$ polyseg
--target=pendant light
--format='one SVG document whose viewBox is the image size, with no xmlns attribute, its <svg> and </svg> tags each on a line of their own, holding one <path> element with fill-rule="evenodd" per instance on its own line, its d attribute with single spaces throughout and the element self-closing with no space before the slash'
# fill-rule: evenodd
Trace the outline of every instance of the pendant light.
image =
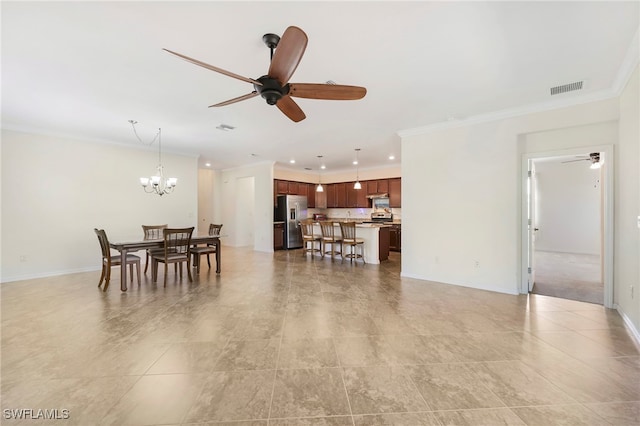
<svg viewBox="0 0 640 426">
<path fill-rule="evenodd" d="M 356 166 L 356 181 L 354 185 L 354 189 L 359 190 L 362 188 L 361 184 L 359 181 L 359 173 L 358 156 L 358 152 L 360 151 L 359 147 L 358 149 L 355 149 L 356 154 L 356 158 L 354 162 L 354 163 Z"/>
<path fill-rule="evenodd" d="M 323 158 L 322 154 L 317 156 L 318 160 L 318 172 L 319 170 L 318 184 L 316 188 L 316 192 L 324 192 L 323 185 L 322 187 L 321 180 L 321 175 L 320 171 L 322 167 L 321 164 L 322 158 Z"/>
</svg>

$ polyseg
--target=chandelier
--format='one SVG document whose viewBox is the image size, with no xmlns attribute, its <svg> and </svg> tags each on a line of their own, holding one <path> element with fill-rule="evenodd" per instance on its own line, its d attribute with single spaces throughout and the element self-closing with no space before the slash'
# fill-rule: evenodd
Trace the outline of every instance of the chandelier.
<svg viewBox="0 0 640 426">
<path fill-rule="evenodd" d="M 153 140 L 148 144 L 151 145 L 157 138 L 158 142 L 158 160 L 157 173 L 149 178 L 145 177 L 141 177 L 139 180 L 145 192 L 150 193 L 155 193 L 160 196 L 171 193 L 174 189 L 177 183 L 177 178 L 164 178 L 163 167 L 161 159 L 161 128 L 159 128 L 157 133 Z M 129 120 L 132 126 L 137 139 L 142 142 L 136 131 L 135 125 L 138 122 L 134 120 Z"/>
</svg>

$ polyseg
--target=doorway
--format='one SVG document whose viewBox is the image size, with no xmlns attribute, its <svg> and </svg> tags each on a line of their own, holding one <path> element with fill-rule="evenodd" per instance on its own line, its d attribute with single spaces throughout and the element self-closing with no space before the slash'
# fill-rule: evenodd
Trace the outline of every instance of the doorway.
<svg viewBox="0 0 640 426">
<path fill-rule="evenodd" d="M 613 299 L 612 282 L 612 177 L 613 169 L 611 147 L 589 147 L 587 148 L 532 154 L 526 154 L 523 158 L 523 267 L 523 278 L 522 293 L 527 292 L 598 304 L 611 307 Z"/>
</svg>

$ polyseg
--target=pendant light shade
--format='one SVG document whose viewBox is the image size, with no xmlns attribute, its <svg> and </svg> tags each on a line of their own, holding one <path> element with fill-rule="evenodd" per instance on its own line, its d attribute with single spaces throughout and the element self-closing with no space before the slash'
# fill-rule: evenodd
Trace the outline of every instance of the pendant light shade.
<svg viewBox="0 0 640 426">
<path fill-rule="evenodd" d="M 317 156 L 318 160 L 318 167 L 319 173 L 318 184 L 316 187 L 316 192 L 324 192 L 324 189 L 321 183 L 321 176 L 320 171 L 322 168 L 321 163 L 321 159 L 323 158 L 322 154 Z"/>
<path fill-rule="evenodd" d="M 356 164 L 356 181 L 354 185 L 354 189 L 359 190 L 362 188 L 361 184 L 359 181 L 359 169 L 358 152 L 360 151 L 359 147 L 358 149 L 356 149 L 355 148 L 356 156 L 354 163 Z"/>
</svg>

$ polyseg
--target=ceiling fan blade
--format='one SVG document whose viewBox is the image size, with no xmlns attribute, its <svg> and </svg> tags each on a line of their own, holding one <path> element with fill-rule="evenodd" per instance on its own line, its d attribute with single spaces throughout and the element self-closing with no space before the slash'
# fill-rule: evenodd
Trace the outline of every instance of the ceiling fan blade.
<svg viewBox="0 0 640 426">
<path fill-rule="evenodd" d="M 254 91 L 250 93 L 239 97 L 237 97 L 223 102 L 217 103 L 219 104 L 210 105 L 209 108 L 214 107 L 219 107 L 231 104 L 252 98 L 258 95 L 257 91 Z"/>
<path fill-rule="evenodd" d="M 363 98 L 367 92 L 365 87 L 342 85 L 328 84 L 290 83 L 290 88 L 289 95 L 295 97 L 314 99 L 335 100 L 355 100 Z"/>
<path fill-rule="evenodd" d="M 283 85 L 287 83 L 295 71 L 306 49 L 308 39 L 306 34 L 300 28 L 293 26 L 289 26 L 285 31 L 279 42 L 274 54 L 269 68 L 268 75 L 277 80 Z"/>
<path fill-rule="evenodd" d="M 234 78 L 253 84 L 260 86 L 263 84 L 258 81 L 250 78 L 244 77 L 226 70 L 214 66 L 200 61 L 164 48 L 162 49 L 166 51 L 187 61 L 199 66 L 228 76 Z"/>
<path fill-rule="evenodd" d="M 294 122 L 298 122 L 303 120 L 307 117 L 296 102 L 289 96 L 284 96 L 277 101 L 276 106 L 288 117 Z"/>
</svg>

